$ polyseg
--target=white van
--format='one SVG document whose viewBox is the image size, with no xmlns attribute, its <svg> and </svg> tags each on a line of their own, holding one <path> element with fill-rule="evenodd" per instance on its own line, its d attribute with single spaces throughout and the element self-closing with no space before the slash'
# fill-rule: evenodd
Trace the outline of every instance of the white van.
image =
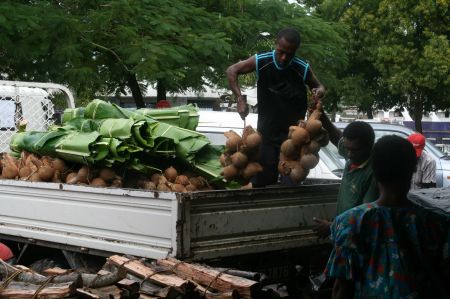
<svg viewBox="0 0 450 299">
<path fill-rule="evenodd" d="M 226 139 L 223 133 L 229 130 L 233 130 L 239 134 L 241 134 L 244 127 L 244 121 L 242 120 L 237 112 L 200 111 L 199 112 L 199 122 L 196 131 L 205 134 L 211 141 L 214 144 L 224 145 L 226 140 Z M 328 147 L 334 147 L 334 145 L 330 143 L 326 147 L 322 148 L 319 153 L 320 159 L 319 164 L 309 172 L 308 178 L 313 178 L 335 180 L 340 180 L 344 166 L 337 156 L 333 154 L 337 151 Z M 246 125 L 250 125 L 256 129 L 258 116 L 254 113 L 250 113 L 246 118 Z"/>
<path fill-rule="evenodd" d="M 16 131 L 20 121 L 27 120 L 27 130 L 46 131 L 55 121 L 54 117 L 55 111 L 55 107 L 51 100 L 51 92 L 61 92 L 66 95 L 68 107 L 74 107 L 74 103 L 73 96 L 67 88 L 61 85 L 49 83 L 42 83 L 11 81 L 0 81 L 0 152 L 5 152 L 9 151 L 9 141 Z"/>
</svg>

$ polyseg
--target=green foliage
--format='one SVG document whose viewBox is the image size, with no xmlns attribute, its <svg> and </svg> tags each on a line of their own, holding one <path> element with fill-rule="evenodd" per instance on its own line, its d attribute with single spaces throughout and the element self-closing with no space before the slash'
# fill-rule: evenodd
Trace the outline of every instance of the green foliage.
<svg viewBox="0 0 450 299">
<path fill-rule="evenodd" d="M 166 1 L 162 0 L 93 0 L 37 1 L 7 0 L 0 2 L 0 29 L 0 76 L 11 80 L 50 81 L 69 85 L 77 94 L 77 98 L 84 103 L 97 95 L 123 92 L 131 87 L 130 79 L 139 82 L 141 90 L 145 90 L 148 84 L 162 83 L 167 91 L 182 91 L 189 88 L 199 90 L 206 82 L 226 86 L 225 69 L 232 63 L 261 51 L 265 51 L 273 47 L 276 34 L 281 28 L 289 26 L 298 28 L 303 36 L 299 55 L 309 61 L 320 79 L 327 85 L 334 85 L 336 75 L 347 63 L 340 26 L 310 15 L 300 6 L 277 0 L 185 0 Z M 246 84 L 254 85 L 254 76 L 249 76 Z M 261 35 L 267 31 L 269 36 Z"/>
</svg>

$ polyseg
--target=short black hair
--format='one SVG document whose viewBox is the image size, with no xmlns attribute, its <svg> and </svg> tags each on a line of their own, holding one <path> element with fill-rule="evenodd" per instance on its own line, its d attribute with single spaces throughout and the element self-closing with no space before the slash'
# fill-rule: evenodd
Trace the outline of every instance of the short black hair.
<svg viewBox="0 0 450 299">
<path fill-rule="evenodd" d="M 397 184 L 405 186 L 409 186 L 412 176 L 416 169 L 417 159 L 415 151 L 411 143 L 404 138 L 394 135 L 386 135 L 379 139 L 374 146 L 372 153 L 372 166 L 374 175 L 377 181 L 383 184 Z"/>
<path fill-rule="evenodd" d="M 347 138 L 347 139 L 360 142 L 361 146 L 367 149 L 372 149 L 375 139 L 375 134 L 373 128 L 368 123 L 361 121 L 354 121 L 345 127 L 343 131 L 343 137 Z"/>
<path fill-rule="evenodd" d="M 285 28 L 278 32 L 276 39 L 276 41 L 281 40 L 279 39 L 283 38 L 288 42 L 294 44 L 298 47 L 300 44 L 301 39 L 300 37 L 300 33 L 294 28 L 288 27 L 290 28 Z"/>
</svg>

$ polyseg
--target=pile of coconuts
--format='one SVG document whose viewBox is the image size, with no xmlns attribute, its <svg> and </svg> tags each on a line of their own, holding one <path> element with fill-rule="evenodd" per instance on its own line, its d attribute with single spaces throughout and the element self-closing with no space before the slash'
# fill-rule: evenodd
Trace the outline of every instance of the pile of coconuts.
<svg viewBox="0 0 450 299">
<path fill-rule="evenodd" d="M 236 180 L 244 184 L 248 183 L 252 177 L 263 170 L 262 166 L 257 162 L 259 157 L 259 151 L 262 140 L 262 135 L 250 126 L 246 126 L 243 131 L 242 136 L 231 130 L 224 133 L 227 140 L 225 145 L 226 149 L 224 153 L 220 157 L 220 162 L 223 168 L 222 174 L 225 180 L 228 181 Z"/>
<path fill-rule="evenodd" d="M 54 158 L 47 156 L 37 157 L 39 156 L 23 151 L 19 159 L 7 153 L 3 153 L 0 162 L 0 167 L 1 179 L 8 179 L 23 180 L 35 182 L 51 182 L 93 186 L 94 187 L 117 187 L 115 188 L 128 187 L 156 191 L 179 192 L 190 192 L 195 191 L 214 190 L 205 178 L 189 173 L 181 174 L 172 166 L 168 168 L 161 174 L 157 173 L 150 175 L 141 176 L 136 183 L 131 179 L 124 183 L 124 178 L 118 175 L 114 169 L 109 167 L 100 167 L 70 164 L 59 158 Z M 128 177 L 136 176 L 133 174 Z"/>
<path fill-rule="evenodd" d="M 19 159 L 7 153 L 3 153 L 0 163 L 1 174 L 1 178 L 6 179 L 12 179 L 25 180 L 35 182 L 47 182 L 88 185 L 98 187 L 122 187 L 122 178 L 116 174 L 114 170 L 107 167 L 103 167 L 99 169 L 95 169 L 86 165 L 68 166 L 65 161 L 59 158 L 54 158 L 47 156 L 38 157 L 37 155 L 23 151 Z"/>
<path fill-rule="evenodd" d="M 156 173 L 153 174 L 147 178 L 140 179 L 137 183 L 138 187 L 142 189 L 156 191 L 178 192 L 183 193 L 189 192 L 200 191 L 213 190 L 213 188 L 204 177 L 200 176 L 196 176 L 192 173 L 188 173 L 180 174 L 173 166 L 169 166 L 162 174 Z"/>
<path fill-rule="evenodd" d="M 289 129 L 289 133 L 288 138 L 281 145 L 280 152 L 280 156 L 278 168 L 279 173 L 283 176 L 289 176 L 294 183 L 299 183 L 305 179 L 309 173 L 310 169 L 313 169 L 319 162 L 319 157 L 318 153 L 321 147 L 328 145 L 329 137 L 327 130 L 324 129 L 320 120 L 322 112 L 318 109 L 315 109 L 309 116 L 306 122 L 301 120 L 297 126 L 291 126 Z"/>
</svg>

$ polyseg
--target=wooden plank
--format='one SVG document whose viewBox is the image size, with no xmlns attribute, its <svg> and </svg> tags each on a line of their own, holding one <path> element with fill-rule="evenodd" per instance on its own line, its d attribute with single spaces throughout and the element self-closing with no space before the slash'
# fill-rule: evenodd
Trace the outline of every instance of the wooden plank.
<svg viewBox="0 0 450 299">
<path fill-rule="evenodd" d="M 129 272 L 142 278 L 148 278 L 148 280 L 153 281 L 157 283 L 162 285 L 174 287 L 180 290 L 184 293 L 188 288 L 192 286 L 188 281 L 177 276 L 173 274 L 162 273 L 158 273 L 154 270 L 144 265 L 138 260 L 131 260 L 131 261 L 127 258 L 119 255 L 115 255 L 108 258 L 108 261 L 115 265 L 120 267 L 122 265 Z"/>
<path fill-rule="evenodd" d="M 29 298 L 33 298 L 36 291 L 41 285 L 38 285 L 16 281 L 11 281 L 7 288 L 0 291 L 0 298 L 12 298 L 16 299 Z M 50 283 L 44 288 L 40 291 L 36 298 L 41 299 L 64 298 L 74 294 L 76 290 L 75 283 L 71 282 L 63 283 L 56 284 Z"/>
<path fill-rule="evenodd" d="M 172 258 L 167 258 L 169 259 L 158 260 L 156 264 L 171 268 L 177 275 L 185 279 L 189 279 L 195 281 L 200 284 L 216 289 L 222 292 L 229 292 L 236 290 L 242 298 L 251 298 L 254 293 L 260 288 L 260 284 L 258 282 L 248 279 L 227 274 L 201 265 L 182 262 Z"/>
</svg>

